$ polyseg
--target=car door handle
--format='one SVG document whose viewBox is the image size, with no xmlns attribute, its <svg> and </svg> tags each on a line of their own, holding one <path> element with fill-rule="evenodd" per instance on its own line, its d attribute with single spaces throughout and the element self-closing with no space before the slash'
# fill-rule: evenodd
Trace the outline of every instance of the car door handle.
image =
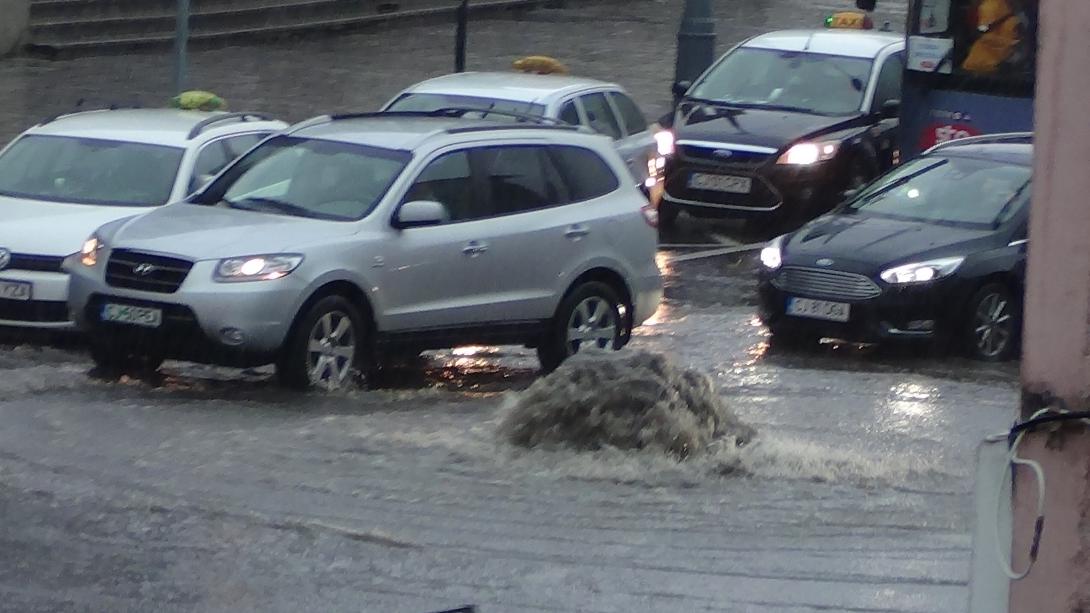
<svg viewBox="0 0 1090 613">
<path fill-rule="evenodd" d="M 586 226 L 578 225 L 568 226 L 568 228 L 563 235 L 572 240 L 578 240 L 588 235 L 591 231 Z"/>
<path fill-rule="evenodd" d="M 463 254 L 470 257 L 476 257 L 488 251 L 488 245 L 477 241 L 471 241 L 464 246 L 462 250 Z"/>
</svg>

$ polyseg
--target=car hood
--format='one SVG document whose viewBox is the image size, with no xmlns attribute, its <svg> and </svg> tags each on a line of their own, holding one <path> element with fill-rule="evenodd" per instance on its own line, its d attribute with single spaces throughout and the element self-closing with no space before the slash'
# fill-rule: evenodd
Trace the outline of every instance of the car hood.
<svg viewBox="0 0 1090 613">
<path fill-rule="evenodd" d="M 354 233 L 357 227 L 352 223 L 310 219 L 225 208 L 183 203 L 166 206 L 126 222 L 112 236 L 104 237 L 109 247 L 129 249 L 176 255 L 195 260 L 288 252 L 301 249 L 313 243 Z"/>
<path fill-rule="evenodd" d="M 0 196 L 0 247 L 15 253 L 54 256 L 66 256 L 79 251 L 84 241 L 99 227 L 107 223 L 146 212 L 152 208 L 121 206 L 109 206 L 61 203 Z"/>
<path fill-rule="evenodd" d="M 832 214 L 813 221 L 785 239 L 783 264 L 789 266 L 816 266 L 819 260 L 832 260 L 832 264 L 824 263 L 832 269 L 873 275 L 891 266 L 932 258 L 965 255 L 990 248 L 999 239 L 994 231 L 963 228 L 855 214 Z"/>
<path fill-rule="evenodd" d="M 853 127 L 863 119 L 861 115 L 831 117 L 822 115 L 775 110 L 724 107 L 691 102 L 681 105 L 674 127 L 676 140 L 693 140 L 739 144 L 772 148 L 778 150 L 797 140 Z"/>
</svg>

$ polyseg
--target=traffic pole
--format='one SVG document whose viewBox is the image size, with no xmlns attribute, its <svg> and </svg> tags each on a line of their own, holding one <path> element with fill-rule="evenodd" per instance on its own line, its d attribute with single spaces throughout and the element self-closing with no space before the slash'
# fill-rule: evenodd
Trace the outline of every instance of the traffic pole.
<svg viewBox="0 0 1090 613">
<path fill-rule="evenodd" d="M 677 57 L 674 83 L 692 82 L 714 62 L 716 40 L 715 25 L 712 15 L 712 0 L 686 0 L 685 6 L 678 33 Z"/>
<path fill-rule="evenodd" d="M 461 1 L 456 13 L 457 28 L 456 37 L 455 60 L 455 72 L 460 73 L 465 71 L 466 63 L 467 32 L 468 28 L 468 0 L 461 0 Z"/>
<path fill-rule="evenodd" d="M 180 94 L 186 89 L 187 61 L 187 50 L 189 34 L 190 0 L 177 0 L 176 28 L 174 45 L 175 83 L 175 93 Z"/>
</svg>

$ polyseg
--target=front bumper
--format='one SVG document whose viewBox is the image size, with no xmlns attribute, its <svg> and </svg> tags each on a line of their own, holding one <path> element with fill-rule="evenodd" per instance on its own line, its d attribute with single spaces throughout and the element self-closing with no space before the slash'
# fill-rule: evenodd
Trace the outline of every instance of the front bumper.
<svg viewBox="0 0 1090 613">
<path fill-rule="evenodd" d="M 112 287 L 105 281 L 104 264 L 101 260 L 98 266 L 90 268 L 77 264 L 67 266 L 70 272 L 69 309 L 79 328 L 91 335 L 107 335 L 114 342 L 120 342 L 164 357 L 235 366 L 248 366 L 268 363 L 274 359 L 288 334 L 305 288 L 297 275 L 289 275 L 278 280 L 235 283 L 217 283 L 212 278 L 215 261 L 197 261 L 176 292 L 164 293 Z M 103 321 L 102 312 L 106 303 L 158 309 L 162 310 L 162 324 L 155 329 Z"/>
<path fill-rule="evenodd" d="M 778 333 L 801 334 L 853 342 L 868 343 L 892 340 L 925 340 L 950 337 L 956 333 L 964 319 L 965 306 L 973 289 L 968 282 L 955 278 L 945 279 L 932 283 L 899 287 L 882 284 L 882 294 L 874 298 L 863 300 L 851 300 L 828 295 L 817 295 L 781 289 L 772 283 L 773 274 L 761 271 L 758 287 L 758 306 L 760 320 Z M 799 297 L 850 304 L 849 321 L 835 322 L 786 314 L 787 304 L 791 297 Z"/>
<path fill-rule="evenodd" d="M 55 330 L 69 330 L 75 327 L 74 322 L 70 319 L 67 306 L 67 298 L 69 281 L 68 275 L 59 272 L 35 271 L 9 269 L 0 272 L 0 280 L 31 284 L 31 300 L 27 301 L 0 299 L 0 326 L 19 328 Z"/>
</svg>

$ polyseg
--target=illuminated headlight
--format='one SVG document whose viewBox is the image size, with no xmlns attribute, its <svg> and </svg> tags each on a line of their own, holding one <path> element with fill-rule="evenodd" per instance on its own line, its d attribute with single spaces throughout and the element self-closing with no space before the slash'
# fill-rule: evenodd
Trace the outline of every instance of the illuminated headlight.
<svg viewBox="0 0 1090 613">
<path fill-rule="evenodd" d="M 215 272 L 215 280 L 221 282 L 240 282 L 279 279 L 289 274 L 299 266 L 303 260 L 303 256 L 296 254 L 275 254 L 271 255 L 250 256 L 226 259 L 219 262 Z"/>
<path fill-rule="evenodd" d="M 771 270 L 778 269 L 782 264 L 782 246 L 784 239 L 783 235 L 775 239 L 762 249 L 760 253 L 760 259 L 764 267 Z"/>
<path fill-rule="evenodd" d="M 657 150 L 659 155 L 664 157 L 673 155 L 675 151 L 675 137 L 673 132 L 666 130 L 655 133 L 654 137 L 657 145 Z"/>
<path fill-rule="evenodd" d="M 828 142 L 806 142 L 795 144 L 777 159 L 777 164 L 786 165 L 811 165 L 822 161 L 826 161 L 835 158 L 841 144 L 835 140 Z"/>
<path fill-rule="evenodd" d="M 924 283 L 951 275 L 957 270 L 964 261 L 965 257 L 951 257 L 903 265 L 883 271 L 879 276 L 888 283 L 895 284 Z"/>
<path fill-rule="evenodd" d="M 80 251 L 80 261 L 84 266 L 93 267 L 97 264 L 98 258 L 98 254 L 106 245 L 95 235 L 91 235 L 83 244 Z"/>
</svg>

